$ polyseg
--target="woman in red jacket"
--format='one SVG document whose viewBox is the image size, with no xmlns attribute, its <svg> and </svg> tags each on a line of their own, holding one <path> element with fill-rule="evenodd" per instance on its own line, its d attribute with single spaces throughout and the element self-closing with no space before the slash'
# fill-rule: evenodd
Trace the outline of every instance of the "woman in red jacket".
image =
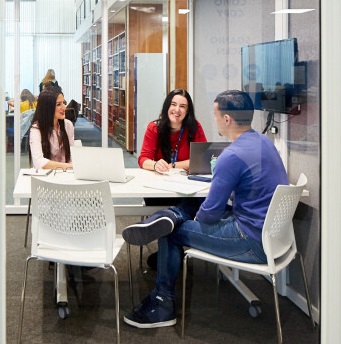
<svg viewBox="0 0 341 344">
<path fill-rule="evenodd" d="M 153 170 L 160 172 L 165 172 L 173 168 L 181 168 L 187 170 L 189 169 L 189 164 L 190 142 L 207 142 L 202 126 L 195 117 L 193 102 L 188 92 L 182 89 L 177 89 L 170 92 L 167 96 L 164 102 L 161 113 L 158 119 L 149 123 L 145 133 L 140 155 L 138 159 L 139 166 L 144 169 Z"/>
<path fill-rule="evenodd" d="M 173 168 L 178 168 L 188 170 L 189 168 L 190 142 L 206 142 L 207 140 L 202 127 L 195 117 L 193 102 L 188 92 L 182 89 L 175 89 L 168 94 L 163 104 L 162 110 L 158 119 L 149 123 L 146 130 L 140 154 L 138 160 L 139 166 L 144 169 L 151 170 L 158 172 L 166 172 Z M 182 198 L 145 198 L 144 200 L 146 205 L 164 205 L 166 206 L 175 205 L 181 202 Z M 157 251 L 148 257 L 147 263 L 152 269 L 156 270 L 157 260 Z M 198 202 L 198 208 L 202 199 L 194 199 L 193 203 Z"/>
</svg>

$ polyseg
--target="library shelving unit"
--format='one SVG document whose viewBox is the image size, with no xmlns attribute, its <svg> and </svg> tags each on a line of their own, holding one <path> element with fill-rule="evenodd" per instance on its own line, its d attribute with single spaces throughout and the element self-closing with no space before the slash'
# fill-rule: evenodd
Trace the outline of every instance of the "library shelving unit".
<svg viewBox="0 0 341 344">
<path fill-rule="evenodd" d="M 112 133 L 114 139 L 121 144 L 126 147 L 126 99 L 125 95 L 126 91 L 126 36 L 124 31 L 109 41 L 109 49 L 112 53 L 111 56 L 109 52 L 109 65 L 112 61 L 112 66 L 109 66 L 109 70 L 112 70 L 112 79 L 109 83 L 109 136 Z M 109 80 L 110 78 L 110 71 L 109 73 Z M 112 83 L 112 89 L 110 86 Z"/>
<path fill-rule="evenodd" d="M 113 103 L 114 105 L 113 92 L 113 83 L 114 77 L 113 79 L 114 63 L 113 44 L 113 39 L 110 39 L 108 43 L 108 133 L 110 137 L 113 137 L 114 122 Z"/>
<path fill-rule="evenodd" d="M 102 120 L 101 119 L 102 110 L 101 107 L 101 45 L 99 45 L 93 49 L 93 62 L 92 87 L 93 103 L 92 122 L 98 126 L 99 127 L 101 127 Z"/>
<path fill-rule="evenodd" d="M 115 16 L 109 26 L 108 42 L 102 42 L 100 33 L 91 36 L 90 43 L 83 43 L 83 111 L 85 116 L 98 127 L 102 128 L 102 111 L 108 111 L 108 135 L 129 151 L 133 153 L 136 143 L 135 126 L 140 125 L 146 127 L 146 122 L 141 116 L 138 123 L 134 117 L 135 94 L 134 89 L 135 78 L 134 73 L 134 56 L 138 53 L 162 53 L 162 5 L 156 3 L 154 12 L 148 13 L 127 7 L 124 22 L 119 15 L 116 23 Z M 102 109 L 101 82 L 101 66 L 102 62 L 101 55 L 101 44 L 108 44 L 108 109 Z M 153 69 L 153 65 L 150 61 L 144 68 Z M 152 109 L 151 114 L 157 116 Z M 139 6 L 144 10 L 144 5 Z M 142 79 L 140 84 L 144 84 Z"/>
<path fill-rule="evenodd" d="M 92 60 L 91 55 L 90 44 L 91 43 L 87 42 L 83 44 L 83 50 L 82 73 L 82 100 L 83 116 L 87 117 L 92 122 L 92 102 L 91 83 L 92 79 L 91 74 L 91 66 Z"/>
</svg>

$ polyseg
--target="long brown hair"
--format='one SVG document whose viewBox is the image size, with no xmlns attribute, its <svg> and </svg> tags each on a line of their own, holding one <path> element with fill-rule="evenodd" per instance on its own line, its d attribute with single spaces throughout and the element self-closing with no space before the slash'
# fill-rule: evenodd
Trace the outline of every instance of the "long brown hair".
<svg viewBox="0 0 341 344">
<path fill-rule="evenodd" d="M 20 95 L 20 100 L 23 102 L 27 100 L 28 100 L 30 109 L 32 109 L 34 108 L 34 104 L 36 101 L 36 99 L 34 95 L 27 89 L 23 89 Z"/>
<path fill-rule="evenodd" d="M 50 143 L 49 139 L 52 134 L 54 126 L 54 117 L 57 99 L 60 94 L 63 94 L 59 87 L 47 87 L 40 93 L 38 98 L 37 105 L 31 126 L 37 126 L 41 132 L 42 147 L 44 158 L 51 159 L 51 150 Z M 65 129 L 65 125 L 64 120 L 58 120 L 60 128 L 61 141 L 65 156 L 65 162 L 71 162 L 71 157 L 69 139 L 67 133 Z M 29 160 L 31 164 L 31 152 L 29 149 Z"/>
</svg>

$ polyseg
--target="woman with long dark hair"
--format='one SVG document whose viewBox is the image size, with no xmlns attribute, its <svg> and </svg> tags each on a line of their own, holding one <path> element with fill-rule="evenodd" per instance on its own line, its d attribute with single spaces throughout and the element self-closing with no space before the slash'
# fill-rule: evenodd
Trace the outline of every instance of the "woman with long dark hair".
<svg viewBox="0 0 341 344">
<path fill-rule="evenodd" d="M 190 142 L 207 142 L 202 126 L 195 117 L 193 102 L 188 92 L 182 89 L 175 89 L 168 94 L 163 104 L 162 110 L 158 119 L 149 123 L 144 138 L 140 154 L 138 160 L 139 166 L 144 169 L 153 170 L 160 172 L 165 172 L 172 168 L 180 168 L 188 170 L 189 166 L 189 154 Z"/>
<path fill-rule="evenodd" d="M 196 119 L 192 100 L 188 92 L 183 89 L 175 89 L 168 94 L 163 104 L 162 110 L 158 119 L 149 123 L 146 130 L 140 154 L 138 160 L 139 166 L 144 169 L 153 170 L 160 173 L 170 171 L 172 168 L 189 169 L 190 148 L 190 142 L 206 142 L 207 140 L 201 125 Z M 158 205 L 163 205 L 167 206 L 181 203 L 183 198 L 145 198 L 144 201 L 147 206 Z M 147 263 L 152 269 L 156 270 L 157 260 L 157 251 L 148 257 Z M 202 199 L 191 200 L 193 204 L 197 203 L 198 208 Z"/>
<path fill-rule="evenodd" d="M 31 124 L 29 137 L 30 147 L 30 162 L 34 168 L 51 169 L 59 168 L 64 169 L 72 168 L 70 146 L 74 145 L 74 127 L 71 121 L 65 119 L 65 114 L 66 102 L 63 93 L 59 87 L 46 87 L 39 95 L 36 110 Z"/>
</svg>

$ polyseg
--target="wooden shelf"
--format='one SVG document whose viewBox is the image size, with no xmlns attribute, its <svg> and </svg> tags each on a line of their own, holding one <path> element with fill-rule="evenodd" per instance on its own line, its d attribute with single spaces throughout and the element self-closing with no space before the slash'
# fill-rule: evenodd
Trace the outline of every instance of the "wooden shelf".
<svg viewBox="0 0 341 344">
<path fill-rule="evenodd" d="M 82 100 L 83 114 L 96 125 L 101 127 L 102 111 L 108 110 L 108 135 L 130 151 L 134 151 L 134 81 L 134 53 L 162 53 L 162 35 L 163 31 L 162 20 L 162 4 L 154 4 L 155 11 L 148 13 L 131 9 L 128 5 L 124 10 L 125 20 L 117 22 L 113 21 L 109 23 L 108 34 L 109 42 L 101 42 L 101 35 L 92 34 L 89 42 L 83 43 L 82 73 L 83 77 L 82 81 L 83 93 Z M 108 109 L 102 109 L 101 96 L 102 67 L 101 44 L 107 44 L 108 48 Z M 142 8 L 146 5 L 135 5 Z"/>
</svg>

